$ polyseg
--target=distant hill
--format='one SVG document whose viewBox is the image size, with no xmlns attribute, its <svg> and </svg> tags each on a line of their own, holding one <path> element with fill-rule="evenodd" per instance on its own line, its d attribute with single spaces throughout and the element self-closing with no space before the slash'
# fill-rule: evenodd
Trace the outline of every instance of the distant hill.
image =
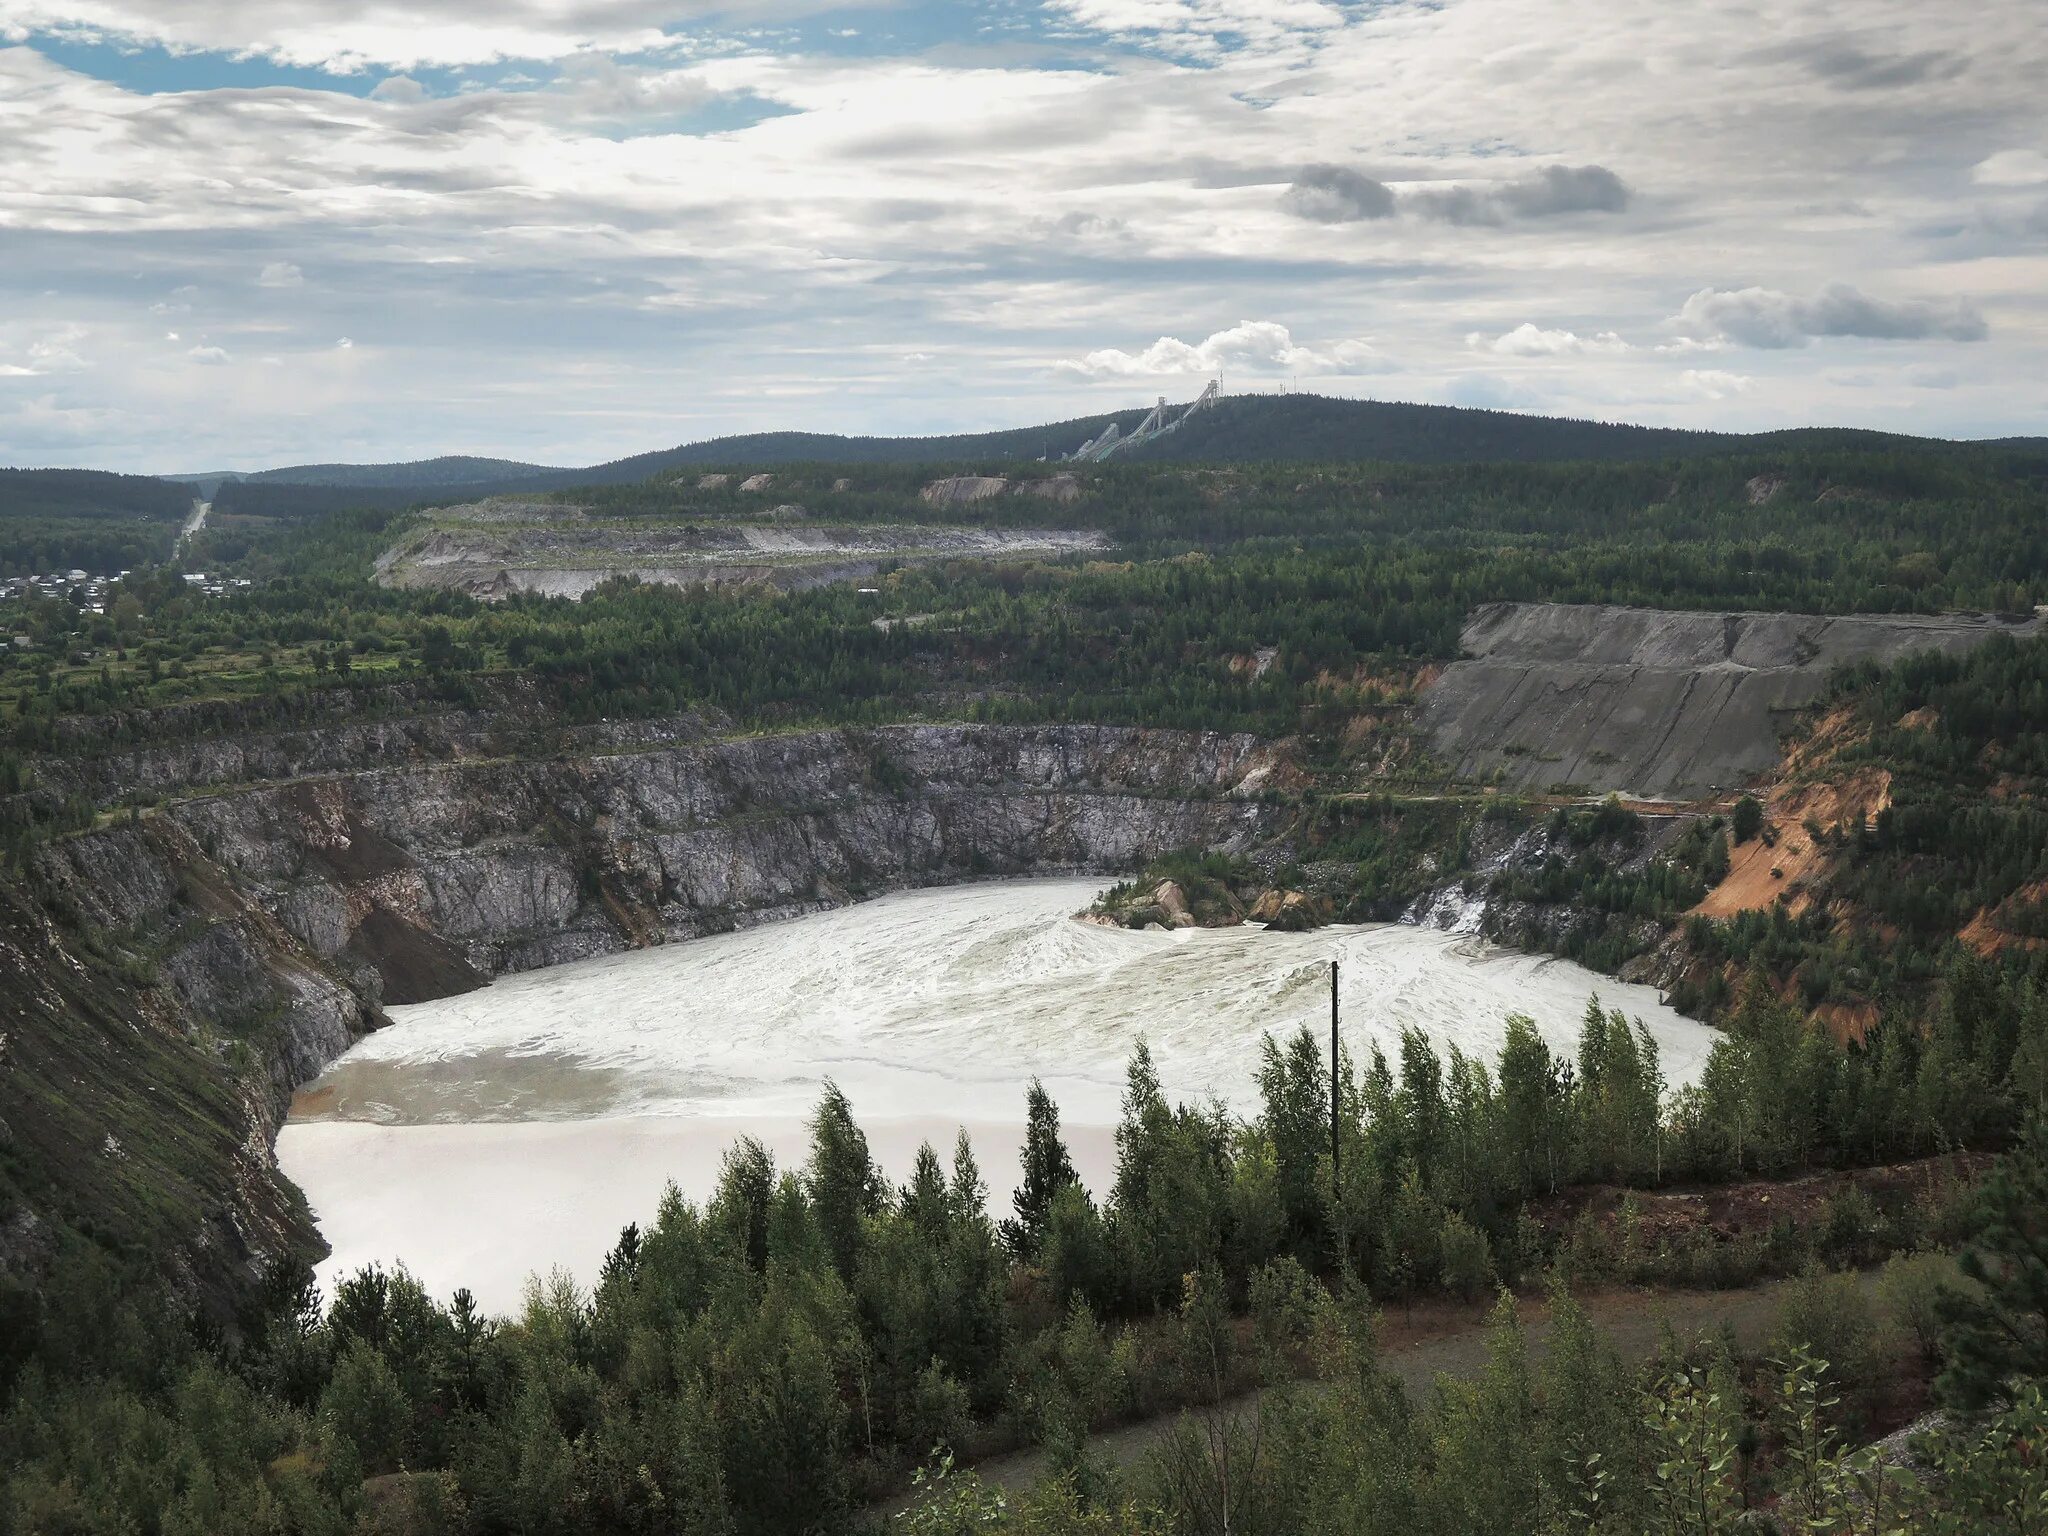
<svg viewBox="0 0 2048 1536">
<path fill-rule="evenodd" d="M 854 463 L 951 463 L 1061 456 L 1097 434 L 1112 420 L 1125 432 L 1138 424 L 1146 414 L 1142 408 L 1036 426 L 978 433 L 917 437 L 885 437 L 789 432 L 759 433 L 716 438 L 608 462 L 574 474 L 576 484 L 627 483 L 671 468 L 701 465 L 772 465 L 805 462 Z"/>
<path fill-rule="evenodd" d="M 1706 432 L 1448 406 L 1290 395 L 1228 397 L 1175 432 L 1155 439 L 1117 457 L 1118 461 L 1301 462 L 1387 461 L 1416 463 L 1659 460 L 1793 445 L 1867 448 L 1924 444 L 1932 440 L 1844 429 L 1810 429 L 1762 434 Z"/>
<path fill-rule="evenodd" d="M 574 473 L 565 469 L 500 459 L 465 456 L 445 456 L 419 461 L 371 465 L 329 463 L 283 467 L 239 476 L 240 480 L 357 488 L 431 488 L 487 482 L 518 481 Z"/>
<path fill-rule="evenodd" d="M 1118 456 L 1111 462 L 1544 462 L 1672 459 L 1778 446 L 1923 447 L 1936 440 L 1842 429 L 1810 429 L 1764 434 L 1703 432 L 1435 405 L 1288 395 L 1227 397 L 1174 432 Z M 276 469 L 238 478 L 253 484 L 290 484 L 386 491 L 495 492 L 631 483 L 668 470 L 697 466 L 776 466 L 802 462 L 974 464 L 1065 456 L 1113 422 L 1128 434 L 1147 413 L 1133 409 L 1023 428 L 939 436 L 887 437 L 790 432 L 732 435 L 680 445 L 583 468 L 555 468 L 496 460 L 454 457 L 385 466 L 318 465 Z M 2035 440 L 2014 439 L 2001 446 L 2025 449 Z"/>
<path fill-rule="evenodd" d="M 72 469 L 0 469 L 0 517 L 27 518 L 140 519 L 180 522 L 189 510 L 192 498 L 189 490 L 158 477 Z"/>
<path fill-rule="evenodd" d="M 1755 434 L 1704 432 L 1436 405 L 1297 395 L 1227 396 L 1180 429 L 1117 455 L 1111 463 L 1138 462 L 1560 462 L 1665 460 L 1779 448 L 1925 449 L 1947 446 L 1944 440 L 1848 429 L 1814 428 Z M 791 431 L 724 436 L 574 469 L 463 455 L 383 465 L 310 464 L 254 472 L 170 476 L 220 500 L 222 508 L 292 516 L 349 504 L 393 507 L 511 493 L 634 483 L 667 471 L 699 466 L 735 468 L 803 463 L 992 465 L 1005 460 L 1059 459 L 1114 424 L 1128 434 L 1147 414 L 1137 408 L 1023 428 L 921 437 L 852 436 Z M 2048 438 L 2009 438 L 1982 445 L 2027 454 L 2048 451 Z"/>
<path fill-rule="evenodd" d="M 64 469 L 29 470 L 0 469 L 0 578 L 80 568 L 98 574 L 167 559 L 194 497 L 190 488 L 153 477 Z"/>
</svg>

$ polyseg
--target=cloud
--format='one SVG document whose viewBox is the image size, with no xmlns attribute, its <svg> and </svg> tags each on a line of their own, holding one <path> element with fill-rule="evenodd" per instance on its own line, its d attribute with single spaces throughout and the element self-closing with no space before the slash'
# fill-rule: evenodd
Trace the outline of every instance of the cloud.
<svg viewBox="0 0 2048 1536">
<path fill-rule="evenodd" d="M 950 431 L 1062 416 L 1159 392 L 1136 374 L 1048 366 L 1108 346 L 1139 366 L 1161 335 L 1200 353 L 1219 316 L 1287 317 L 1289 358 L 1234 369 L 1376 368 L 1375 393 L 1441 400 L 1468 371 L 1508 376 L 1544 407 L 1702 427 L 1842 419 L 1932 432 L 2024 432 L 2048 410 L 2038 295 L 2048 291 L 2048 181 L 2037 181 L 2048 29 L 2018 0 L 1977 8 L 1963 30 L 1939 6 L 1872 0 L 1847 23 L 1839 0 L 1783 0 L 1748 27 L 1666 0 L 1619 0 L 1576 11 L 1562 47 L 1557 0 L 1087 0 L 915 7 L 846 48 L 818 26 L 754 27 L 809 0 L 407 0 L 0 0 L 0 178 L 0 360 L 48 376 L 0 387 L 0 445 L 134 468 L 421 456 L 459 445 L 583 463 L 728 430 Z M 1690 292 L 1758 283 L 1812 300 L 1826 275 L 1890 298 L 1969 296 L 1996 325 L 1964 354 L 1940 335 L 1860 348 L 1882 386 L 1853 399 L 1817 369 L 1779 377 L 1719 324 L 1670 324 Z M 1755 371 L 1754 389 L 1721 405 L 1678 379 L 1684 368 Z M 70 370 L 30 357 L 29 344 L 70 320 L 88 326 Z M 1902 370 L 1961 357 L 1967 388 L 1908 388 Z M 250 295 L 262 264 L 282 255 L 304 270 L 305 288 Z M 1877 89 L 1882 64 L 1946 51 L 1969 68 L 1924 60 L 1912 86 Z M 233 365 L 195 372 L 195 342 L 231 350 Z M 1702 251 L 1739 252 L 1740 266 L 1683 267 Z M 151 63 L 125 51 L 153 38 L 176 56 Z M 1819 55 L 1846 36 L 1867 62 Z M 1590 352 L 1611 328 L 1634 352 Z"/>
<path fill-rule="evenodd" d="M 1599 165 L 1555 165 L 1502 181 L 1397 192 L 1394 186 L 1337 163 L 1303 167 L 1281 198 L 1281 207 L 1296 217 L 1319 223 L 1333 224 L 1385 219 L 1399 212 L 1458 225 L 1498 225 L 1578 213 L 1617 213 L 1627 209 L 1633 192 L 1615 173 Z"/>
<path fill-rule="evenodd" d="M 1394 213 L 1395 199 L 1392 190 L 1382 182 L 1340 165 L 1305 166 L 1282 197 L 1282 207 L 1297 217 L 1319 223 L 1335 224 L 1387 218 Z"/>
<path fill-rule="evenodd" d="M 2035 149 L 2010 149 L 1995 153 L 1976 164 L 1972 169 L 1971 179 L 1979 185 L 1995 187 L 2029 187 L 2048 184 L 2048 153 Z"/>
<path fill-rule="evenodd" d="M 1632 190 L 1613 172 L 1599 165 L 1568 166 L 1553 165 L 1531 174 L 1496 184 L 1420 190 L 1402 198 L 1403 206 L 1427 217 L 1458 225 L 1495 225 L 1581 213 L 1618 213 L 1626 210 L 1632 201 Z"/>
<path fill-rule="evenodd" d="M 1297 58 L 1313 50 L 1319 41 L 1351 23 L 1343 0 L 1050 0 L 1048 8 L 1078 25 L 1163 53 L 1215 60 L 1246 47 L 1262 52 L 1282 50 Z"/>
<path fill-rule="evenodd" d="M 484 8 L 465 0 L 59 0 L 8 0 L 0 9 L 0 37 L 43 34 L 128 47 L 155 46 L 176 53 L 218 53 L 265 59 L 285 65 L 350 73 L 371 69 L 455 68 L 516 60 L 558 60 L 585 53 L 646 53 L 674 46 L 669 27 L 715 14 L 741 25 L 758 20 L 782 20 L 843 5 L 844 0 L 526 0 Z"/>
<path fill-rule="evenodd" d="M 1919 300 L 1888 301 L 1869 297 L 1847 283 L 1831 282 L 1810 298 L 1755 286 L 1739 290 L 1701 289 L 1688 299 L 1674 322 L 1698 339 L 1719 339 L 1754 348 L 1781 349 L 1800 347 L 1817 338 L 1982 341 L 1988 334 L 1987 322 L 1963 299 L 1939 303 Z"/>
<path fill-rule="evenodd" d="M 1505 356 L 1540 357 L 1598 353 L 1615 354 L 1631 350 L 1630 344 L 1613 331 L 1604 331 L 1584 338 L 1567 329 L 1541 329 L 1528 321 L 1506 333 L 1490 339 L 1480 332 L 1468 333 L 1466 343 L 1469 348 Z"/>
<path fill-rule="evenodd" d="M 202 365 L 213 366 L 225 365 L 231 361 L 228 351 L 216 345 L 197 345 L 188 350 L 187 356 L 195 362 Z"/>
<path fill-rule="evenodd" d="M 388 76 L 369 92 L 370 99 L 409 105 L 421 103 L 427 99 L 427 92 L 422 83 L 406 74 Z"/>
<path fill-rule="evenodd" d="M 1055 366 L 1063 373 L 1094 379 L 1218 373 L 1305 373 L 1316 377 L 1371 372 L 1385 365 L 1380 353 L 1365 341 L 1340 341 L 1318 348 L 1295 344 L 1288 327 L 1271 321 L 1245 321 L 1194 344 L 1164 336 L 1138 354 L 1113 348 L 1095 350 L 1078 360 L 1064 360 Z"/>
<path fill-rule="evenodd" d="M 1791 58 L 1837 89 L 1857 91 L 1887 89 L 1955 78 L 1967 69 L 1969 61 L 1948 49 L 1932 49 L 1879 57 L 1840 40 L 1831 40 L 1766 52 L 1766 57 Z"/>
<path fill-rule="evenodd" d="M 1680 374 L 1681 384 L 1710 400 L 1721 400 L 1748 392 L 1753 387 L 1752 377 L 1722 370 L 1706 369 L 1687 369 Z"/>
<path fill-rule="evenodd" d="M 259 286 L 271 288 L 288 288 L 300 286 L 304 283 L 303 272 L 294 264 L 282 261 L 266 263 L 261 269 L 257 281 Z"/>
<path fill-rule="evenodd" d="M 40 376 L 41 370 L 16 364 L 0 364 L 0 377 L 15 378 Z"/>
</svg>

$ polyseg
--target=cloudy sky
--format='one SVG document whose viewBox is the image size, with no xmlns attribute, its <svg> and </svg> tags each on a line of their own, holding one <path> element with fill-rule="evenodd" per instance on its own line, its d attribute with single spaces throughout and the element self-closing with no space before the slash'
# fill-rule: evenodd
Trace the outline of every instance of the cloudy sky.
<svg viewBox="0 0 2048 1536">
<path fill-rule="evenodd" d="M 1829 421 L 1965 436 L 2048 432 L 2048 46 L 2037 0 L 1979 0 L 1965 15 L 1922 0 L 1599 0 L 537 0 L 0 0 L 0 461 L 186 470 L 463 451 L 580 463 L 729 431 L 777 427 L 893 433 L 994 427 L 1190 394 L 1219 372 L 1227 390 L 1280 387 L 1734 429 Z"/>
</svg>

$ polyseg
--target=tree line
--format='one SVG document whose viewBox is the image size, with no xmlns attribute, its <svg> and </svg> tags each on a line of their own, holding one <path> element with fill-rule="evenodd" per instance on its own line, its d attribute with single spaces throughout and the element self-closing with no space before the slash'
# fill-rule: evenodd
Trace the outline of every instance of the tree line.
<svg viewBox="0 0 2048 1536">
<path fill-rule="evenodd" d="M 1790 1170 L 1893 1150 L 1858 1141 L 1867 1125 L 1838 1138 L 1825 1111 L 1855 1055 L 1763 996 L 1718 1045 L 1697 1089 L 1666 1094 L 1654 1037 L 1595 1001 L 1574 1056 L 1560 1060 L 1526 1020 L 1510 1018 L 1497 1068 L 1406 1033 L 1394 1059 L 1344 1064 L 1337 1084 L 1343 1180 L 1332 1183 L 1328 1070 L 1307 1031 L 1264 1043 L 1258 1113 L 1235 1122 L 1215 1106 L 1171 1103 L 1141 1045 L 1132 1057 L 1117 1131 L 1117 1171 L 1099 1200 L 1075 1177 L 1054 1101 L 1031 1084 L 1013 1217 L 991 1220 L 986 1181 L 963 1136 L 948 1158 L 922 1147 L 905 1183 L 884 1178 L 844 1095 L 827 1085 L 801 1168 L 782 1169 L 751 1140 L 728 1152 L 715 1193 L 701 1207 L 671 1190 L 645 1228 L 627 1227 L 587 1293 L 561 1276 L 535 1283 L 512 1318 L 483 1316 L 466 1291 L 443 1306 L 403 1272 L 357 1272 L 323 1302 L 301 1274 L 281 1270 L 234 1333 L 193 1336 L 167 1317 L 146 1277 L 127 1275 L 104 1253 L 76 1248 L 4 1344 L 0 1530 L 747 1532 L 844 1529 L 865 1502 L 938 1446 L 969 1447 L 1003 1433 L 1044 1444 L 1064 1478 L 1073 1521 L 1019 1529 L 1329 1530 L 1382 1497 L 1438 1516 L 1444 1530 L 1537 1528 L 1471 1522 L 1566 1514 L 1563 1463 L 1506 1426 L 1533 1423 L 1526 1367 L 1505 1321 L 1495 1370 L 1423 1416 L 1399 1406 L 1371 1365 L 1364 1298 L 1481 1295 L 1550 1271 L 1734 1282 L 1819 1261 L 1914 1249 L 1958 1218 L 1847 1192 L 1841 1220 L 1784 1224 L 1742 1256 L 1743 1269 L 1684 1244 L 1615 1269 L 1595 1231 L 1546 1229 L 1533 1215 L 1550 1193 L 1591 1182 L 1651 1188 L 1665 1181 Z M 1234 1508 L 1246 1497 L 1268 1513 L 1213 1518 L 1218 1492 L 1213 1438 L 1170 1448 L 1153 1495 L 1155 1524 L 1132 1527 L 1086 1436 L 1127 1414 L 1184 1403 L 1214 1406 L 1256 1376 L 1244 1331 L 1277 1341 L 1296 1369 L 1321 1349 L 1332 1381 L 1385 1399 L 1362 1418 L 1340 1391 L 1274 1428 L 1267 1469 L 1219 1493 Z M 1662 1496 L 1643 1458 L 1667 1454 L 1658 1435 L 1737 1433 L 1727 1382 L 1674 1378 L 1654 1393 L 1675 1416 L 1647 1439 L 1634 1400 L 1612 1373 L 1573 1410 L 1613 1415 L 1608 1432 L 1580 1446 L 1573 1479 L 1607 1465 L 1611 1507 L 1578 1529 L 1663 1529 L 1629 1524 Z M 2040 1084 L 2016 1075 L 1985 1086 L 1983 1104 L 1935 1094 L 1922 1107 L 1944 1145 L 2005 1136 L 2041 1104 Z M 1960 1401 L 1996 1400 L 2014 1371 L 2048 1364 L 2015 1355 L 1991 1318 L 1957 1348 L 1952 1386 Z M 2021 1185 L 1993 1183 L 2009 1222 L 2043 1176 L 2020 1153 Z M 378 1500 L 403 1488 L 406 1525 L 381 1527 Z M 1693 1473 L 1733 1498 L 1727 1471 L 1705 1452 Z M 2048 1009 L 2025 1020 L 2029 1055 L 2048 1047 Z M 1843 1301 L 1816 1302 L 1802 1331 L 1818 1333 Z M 1986 1258 L 1979 1290 L 1998 1294 L 2005 1260 Z"/>
</svg>

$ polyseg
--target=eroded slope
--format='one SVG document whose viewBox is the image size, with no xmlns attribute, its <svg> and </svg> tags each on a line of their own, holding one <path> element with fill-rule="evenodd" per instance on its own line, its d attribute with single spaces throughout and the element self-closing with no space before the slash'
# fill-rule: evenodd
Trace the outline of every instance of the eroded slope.
<svg viewBox="0 0 2048 1536">
<path fill-rule="evenodd" d="M 1461 632 L 1465 658 L 1447 667 L 1424 697 L 1423 722 L 1431 749 L 1456 775 L 1538 792 L 1560 786 L 1684 801 L 1737 790 L 1779 763 L 1781 734 L 1797 713 L 1817 700 L 1834 668 L 1864 660 L 1887 663 L 1918 651 L 1965 652 L 1999 632 L 2021 636 L 2040 632 L 2039 618 L 2017 621 L 1982 615 L 1832 617 L 1776 613 L 1687 613 L 1607 606 L 1501 603 L 1475 610 Z"/>
</svg>

